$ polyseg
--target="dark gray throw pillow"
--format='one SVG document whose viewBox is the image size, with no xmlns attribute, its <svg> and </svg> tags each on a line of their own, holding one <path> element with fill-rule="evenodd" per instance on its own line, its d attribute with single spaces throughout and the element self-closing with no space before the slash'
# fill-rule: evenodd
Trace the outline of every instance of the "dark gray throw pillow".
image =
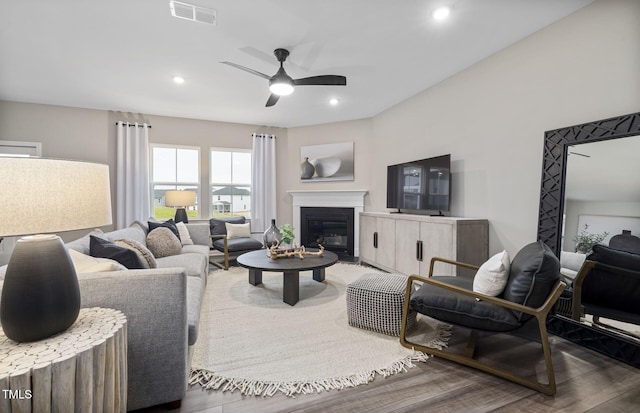
<svg viewBox="0 0 640 413">
<path fill-rule="evenodd" d="M 148 221 L 148 225 L 149 231 L 150 232 L 157 228 L 164 227 L 165 227 L 171 230 L 180 241 L 180 236 L 176 224 L 173 219 L 169 219 L 169 220 L 162 222 L 160 222 Z"/>
<path fill-rule="evenodd" d="M 114 260 L 125 266 L 128 269 L 140 269 L 144 268 L 137 254 L 133 250 L 115 245 L 113 242 L 91 235 L 90 238 L 90 256 L 98 258 L 106 258 Z"/>
</svg>

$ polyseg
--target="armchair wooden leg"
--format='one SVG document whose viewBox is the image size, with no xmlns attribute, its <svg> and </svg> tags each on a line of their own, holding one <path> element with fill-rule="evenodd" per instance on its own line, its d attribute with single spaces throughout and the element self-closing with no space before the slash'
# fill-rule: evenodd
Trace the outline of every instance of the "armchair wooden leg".
<svg viewBox="0 0 640 413">
<path fill-rule="evenodd" d="M 228 241 L 226 235 L 223 240 L 224 244 L 224 270 L 228 270 L 229 268 L 229 260 Z"/>
</svg>

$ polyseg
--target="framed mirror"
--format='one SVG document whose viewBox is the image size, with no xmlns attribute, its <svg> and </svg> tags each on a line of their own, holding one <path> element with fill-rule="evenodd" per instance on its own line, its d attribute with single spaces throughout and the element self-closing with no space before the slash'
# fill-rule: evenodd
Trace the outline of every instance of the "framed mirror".
<svg viewBox="0 0 640 413">
<path fill-rule="evenodd" d="M 640 164 L 640 153 L 637 149 L 640 138 L 640 112 L 568 127 L 545 132 L 538 226 L 538 240 L 543 240 L 560 258 L 563 251 L 572 253 L 577 249 L 576 240 L 581 225 L 590 225 L 594 236 L 606 234 L 602 241 L 614 234 L 602 228 L 615 228 L 634 224 L 633 218 L 640 216 L 640 212 L 580 214 L 579 201 L 599 202 L 608 197 L 612 201 L 613 193 L 618 193 L 625 203 L 631 199 L 622 196 L 635 196 L 633 189 L 639 186 L 638 175 L 627 176 L 630 170 L 614 165 L 615 171 L 606 170 L 615 154 L 635 155 L 635 164 Z M 549 331 L 564 338 L 640 368 L 640 341 L 608 329 L 596 327 L 587 322 L 580 322 L 558 314 L 549 319 Z M 631 218 L 631 222 L 620 223 L 620 215 Z M 620 208 L 620 204 L 607 206 L 603 204 L 602 208 Z M 588 162 L 583 162 L 597 155 L 599 159 Z M 595 182 L 602 177 L 605 182 Z"/>
</svg>

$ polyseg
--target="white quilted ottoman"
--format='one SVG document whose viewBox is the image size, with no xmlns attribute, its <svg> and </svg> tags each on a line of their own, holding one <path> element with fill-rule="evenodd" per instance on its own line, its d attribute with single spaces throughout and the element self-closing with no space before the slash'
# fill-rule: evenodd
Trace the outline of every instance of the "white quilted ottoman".
<svg viewBox="0 0 640 413">
<path fill-rule="evenodd" d="M 353 282 L 347 285 L 346 298 L 349 325 L 393 336 L 399 336 L 402 319 L 402 311 L 407 280 L 408 276 L 396 274 L 365 274 Z M 415 322 L 416 312 L 411 312 L 408 318 L 407 329 Z"/>
</svg>

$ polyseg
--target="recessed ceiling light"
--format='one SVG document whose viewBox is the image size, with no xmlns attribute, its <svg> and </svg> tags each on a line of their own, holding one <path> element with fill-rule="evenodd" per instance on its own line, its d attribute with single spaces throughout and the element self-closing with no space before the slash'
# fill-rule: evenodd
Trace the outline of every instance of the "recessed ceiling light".
<svg viewBox="0 0 640 413">
<path fill-rule="evenodd" d="M 185 81 L 185 79 L 179 76 L 175 76 L 174 78 L 173 76 L 173 81 L 177 84 L 183 84 Z"/>
<path fill-rule="evenodd" d="M 338 104 L 339 102 L 340 101 L 336 98 L 333 98 L 329 100 L 329 103 L 334 106 Z"/>
<path fill-rule="evenodd" d="M 441 7 L 436 9 L 435 9 L 432 14 L 433 19 L 440 21 L 447 19 L 450 14 L 450 9 L 447 7 Z"/>
</svg>

